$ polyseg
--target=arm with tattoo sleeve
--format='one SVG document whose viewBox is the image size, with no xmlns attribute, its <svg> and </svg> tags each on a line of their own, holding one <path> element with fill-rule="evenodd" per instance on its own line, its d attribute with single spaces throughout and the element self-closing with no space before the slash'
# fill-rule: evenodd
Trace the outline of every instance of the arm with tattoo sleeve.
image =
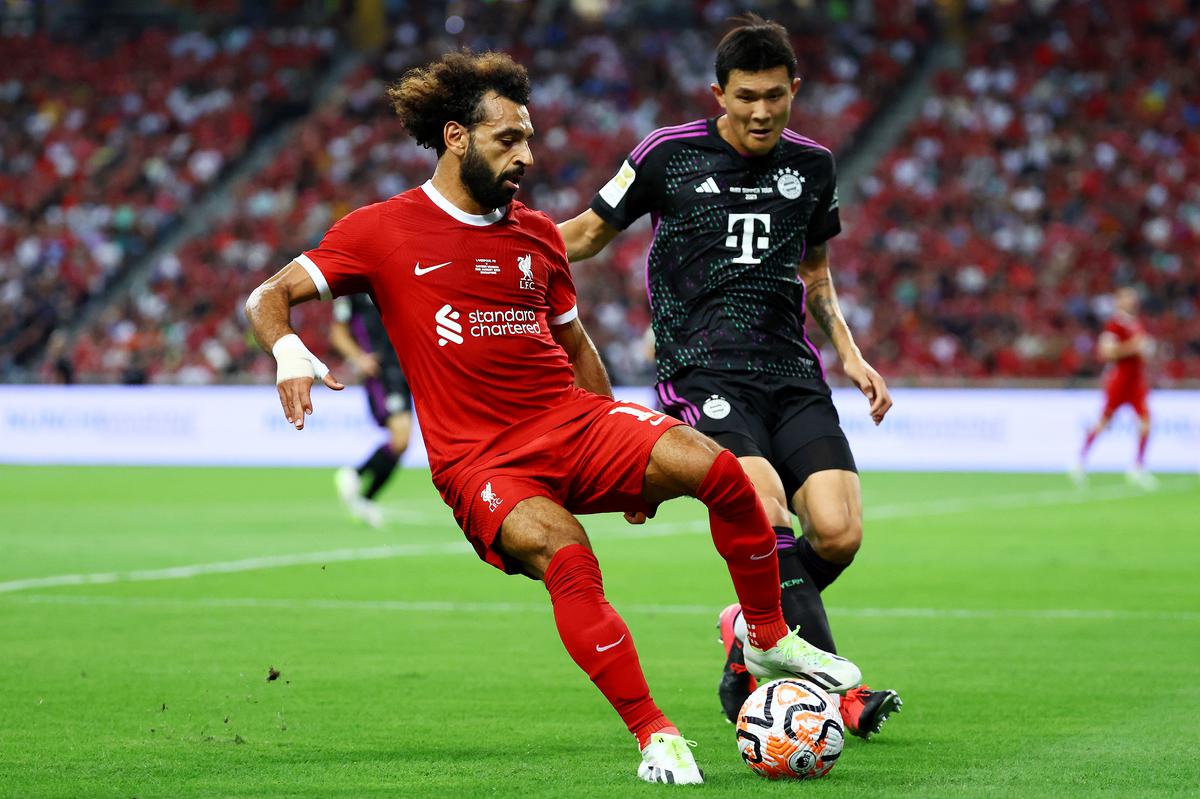
<svg viewBox="0 0 1200 799">
<path fill-rule="evenodd" d="M 837 352 L 846 375 L 870 401 L 870 414 L 876 425 L 881 422 L 892 403 L 885 381 L 863 357 L 840 309 L 829 263 L 828 244 L 823 243 L 810 249 L 797 271 L 806 288 L 806 304 L 808 312 L 825 333 Z"/>
</svg>

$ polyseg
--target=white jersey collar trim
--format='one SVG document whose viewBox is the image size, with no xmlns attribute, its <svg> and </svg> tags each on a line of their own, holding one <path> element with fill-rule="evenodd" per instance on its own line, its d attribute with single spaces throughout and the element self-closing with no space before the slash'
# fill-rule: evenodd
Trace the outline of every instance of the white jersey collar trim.
<svg viewBox="0 0 1200 799">
<path fill-rule="evenodd" d="M 487 214 L 481 215 L 467 213 L 456 206 L 434 187 L 431 180 L 427 180 L 421 187 L 432 202 L 453 218 L 466 224 L 477 226 L 488 226 L 502 219 L 507 211 L 507 206 L 495 209 Z"/>
</svg>

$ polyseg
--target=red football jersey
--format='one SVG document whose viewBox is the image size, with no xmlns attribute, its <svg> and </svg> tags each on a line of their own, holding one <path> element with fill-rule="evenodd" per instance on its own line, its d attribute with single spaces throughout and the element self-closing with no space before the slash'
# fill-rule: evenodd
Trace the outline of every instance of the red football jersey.
<svg viewBox="0 0 1200 799">
<path fill-rule="evenodd" d="M 1130 384 L 1138 383 L 1144 380 L 1145 358 L 1140 352 L 1120 359 L 1114 362 L 1110 379 L 1113 383 Z M 1113 335 L 1122 345 L 1145 332 L 1139 320 L 1134 317 L 1121 314 L 1116 314 L 1105 324 L 1104 333 Z"/>
<path fill-rule="evenodd" d="M 555 411 L 578 392 L 566 353 L 550 335 L 549 324 L 569 323 L 577 316 L 576 295 L 561 235 L 550 218 L 517 202 L 484 216 L 462 212 L 427 182 L 423 186 L 350 213 L 332 227 L 318 246 L 297 258 L 315 282 L 323 299 L 360 292 L 371 292 L 411 388 L 435 482 L 441 489 L 481 454 L 509 443 L 511 438 L 527 439 L 564 421 Z"/>
</svg>

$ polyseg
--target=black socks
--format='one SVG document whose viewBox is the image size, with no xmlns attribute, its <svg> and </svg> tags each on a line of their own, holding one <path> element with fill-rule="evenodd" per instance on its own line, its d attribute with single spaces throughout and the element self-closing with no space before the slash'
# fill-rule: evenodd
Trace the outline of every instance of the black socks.
<svg viewBox="0 0 1200 799">
<path fill-rule="evenodd" d="M 385 443 L 378 448 L 357 470 L 360 475 L 371 477 L 363 496 L 369 499 L 373 499 L 386 483 L 399 462 L 399 456 L 394 453 L 389 443 Z"/>
<path fill-rule="evenodd" d="M 807 539 L 799 538 L 796 550 L 798 554 L 798 558 L 804 569 L 811 577 L 818 590 L 823 590 L 829 585 L 833 583 L 850 564 L 839 564 L 828 561 L 820 557 L 815 551 Z"/>
<path fill-rule="evenodd" d="M 797 546 L 779 551 L 780 582 L 782 591 L 781 600 L 782 611 L 789 628 L 800 627 L 800 636 L 809 643 L 828 652 L 837 653 L 817 582 L 808 572 L 798 555 L 806 541 L 800 538 Z M 775 528 L 778 537 L 789 528 Z"/>
</svg>

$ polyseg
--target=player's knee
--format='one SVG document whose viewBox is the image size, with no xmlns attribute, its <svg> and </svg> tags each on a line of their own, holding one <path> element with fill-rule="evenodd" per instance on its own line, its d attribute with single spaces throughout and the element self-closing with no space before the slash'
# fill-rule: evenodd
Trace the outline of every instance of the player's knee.
<svg viewBox="0 0 1200 799">
<path fill-rule="evenodd" d="M 585 536 L 579 537 L 560 536 L 548 538 L 532 551 L 528 552 L 522 559 L 531 575 L 539 579 L 543 578 L 556 554 L 567 547 L 578 544 L 591 547 Z"/>
<path fill-rule="evenodd" d="M 772 527 L 791 527 L 792 523 L 791 515 L 787 505 L 776 496 L 766 495 L 759 494 L 759 498 L 762 503 L 765 512 Z"/>
<path fill-rule="evenodd" d="M 846 513 L 833 516 L 826 516 L 819 519 L 814 518 L 810 533 L 810 541 L 815 551 L 822 559 L 835 563 L 848 563 L 853 560 L 862 544 L 862 526 L 861 519 L 854 515 Z"/>
<path fill-rule="evenodd" d="M 557 553 L 568 546 L 579 544 L 590 547 L 590 543 L 582 528 L 545 525 L 527 532 L 522 538 L 522 544 L 518 551 L 508 553 L 524 563 L 531 575 L 540 579 Z"/>
</svg>

